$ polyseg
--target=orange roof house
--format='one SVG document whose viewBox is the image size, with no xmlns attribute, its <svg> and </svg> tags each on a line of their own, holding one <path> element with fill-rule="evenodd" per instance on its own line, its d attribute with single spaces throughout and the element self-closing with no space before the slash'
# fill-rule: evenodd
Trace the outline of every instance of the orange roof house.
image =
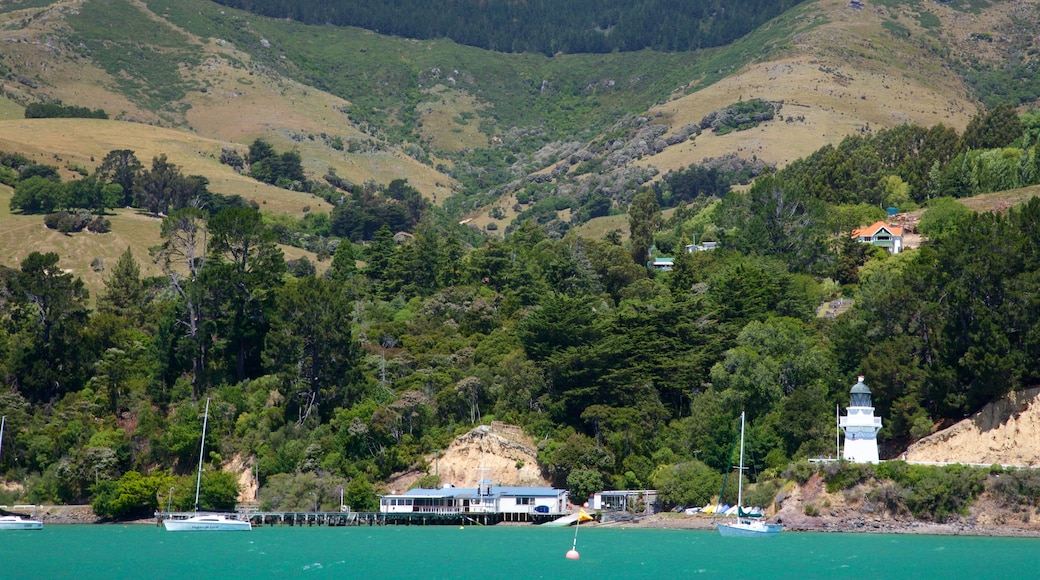
<svg viewBox="0 0 1040 580">
<path fill-rule="evenodd" d="M 893 254 L 897 254 L 902 250 L 903 244 L 903 227 L 890 224 L 883 221 L 879 221 L 867 227 L 857 229 L 852 232 L 852 237 L 858 241 L 887 248 Z"/>
</svg>

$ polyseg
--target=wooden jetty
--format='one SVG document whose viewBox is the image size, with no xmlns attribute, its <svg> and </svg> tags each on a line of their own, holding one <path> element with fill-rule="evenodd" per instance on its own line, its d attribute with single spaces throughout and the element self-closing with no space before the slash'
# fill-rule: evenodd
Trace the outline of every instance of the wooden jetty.
<svg viewBox="0 0 1040 580">
<path fill-rule="evenodd" d="M 493 525 L 504 522 L 540 524 L 557 519 L 561 514 L 477 513 L 473 512 L 437 513 L 412 512 L 400 513 L 340 511 L 341 512 L 309 512 L 242 510 L 234 514 L 223 514 L 244 521 L 249 521 L 254 527 L 269 526 L 323 526 L 332 527 L 357 526 L 470 525 Z M 155 512 L 157 525 L 161 526 L 164 519 L 180 519 L 197 515 L 193 512 Z"/>
</svg>

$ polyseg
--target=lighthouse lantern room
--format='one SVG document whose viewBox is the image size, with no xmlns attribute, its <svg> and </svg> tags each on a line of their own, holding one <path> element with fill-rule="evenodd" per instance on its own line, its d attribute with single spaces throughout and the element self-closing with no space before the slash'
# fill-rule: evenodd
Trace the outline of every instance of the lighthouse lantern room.
<svg viewBox="0 0 1040 580">
<path fill-rule="evenodd" d="M 870 390 L 863 382 L 864 376 L 859 376 L 858 381 L 850 390 L 850 404 L 847 408 L 847 415 L 840 418 L 839 426 L 845 431 L 845 442 L 843 458 L 848 461 L 858 463 L 879 463 L 879 456 L 877 442 L 877 434 L 882 426 L 881 418 L 874 416 Z"/>
</svg>

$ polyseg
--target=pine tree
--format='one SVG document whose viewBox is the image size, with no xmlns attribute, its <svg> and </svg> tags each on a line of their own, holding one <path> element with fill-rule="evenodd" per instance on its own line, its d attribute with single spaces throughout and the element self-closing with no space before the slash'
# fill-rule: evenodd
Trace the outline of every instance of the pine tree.
<svg viewBox="0 0 1040 580">
<path fill-rule="evenodd" d="M 140 268 L 128 246 L 126 250 L 120 257 L 112 270 L 111 276 L 104 280 L 105 290 L 99 295 L 97 307 L 99 312 L 105 312 L 130 319 L 136 322 L 141 322 L 145 301 L 145 292 L 140 277 Z"/>
</svg>

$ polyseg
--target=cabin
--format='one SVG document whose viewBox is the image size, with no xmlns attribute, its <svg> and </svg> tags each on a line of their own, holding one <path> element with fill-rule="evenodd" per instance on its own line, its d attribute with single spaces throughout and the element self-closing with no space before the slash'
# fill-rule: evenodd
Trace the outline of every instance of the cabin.
<svg viewBox="0 0 1040 580">
<path fill-rule="evenodd" d="M 662 510 L 657 490 L 612 490 L 594 493 L 589 499 L 589 507 L 596 510 L 611 511 L 627 511 L 637 513 L 653 514 Z"/>
<path fill-rule="evenodd" d="M 883 221 L 879 221 L 864 228 L 855 229 L 852 233 L 852 237 L 857 241 L 874 245 L 886 248 L 893 254 L 898 254 L 903 249 L 903 227 L 890 224 Z"/>
<path fill-rule="evenodd" d="M 673 270 L 674 264 L 674 258 L 668 257 L 655 257 L 651 263 L 651 267 L 656 270 L 668 272 Z"/>
<path fill-rule="evenodd" d="M 483 479 L 476 488 L 458 488 L 448 485 L 438 489 L 413 489 L 401 494 L 380 495 L 380 513 L 420 513 L 443 514 L 474 513 L 518 514 L 567 514 L 568 494 L 566 490 L 547 487 L 495 486 Z"/>
<path fill-rule="evenodd" d="M 701 251 L 709 251 L 714 250 L 718 247 L 718 242 L 712 241 L 707 241 L 700 244 L 691 244 L 684 246 L 687 253 L 695 253 Z"/>
</svg>

